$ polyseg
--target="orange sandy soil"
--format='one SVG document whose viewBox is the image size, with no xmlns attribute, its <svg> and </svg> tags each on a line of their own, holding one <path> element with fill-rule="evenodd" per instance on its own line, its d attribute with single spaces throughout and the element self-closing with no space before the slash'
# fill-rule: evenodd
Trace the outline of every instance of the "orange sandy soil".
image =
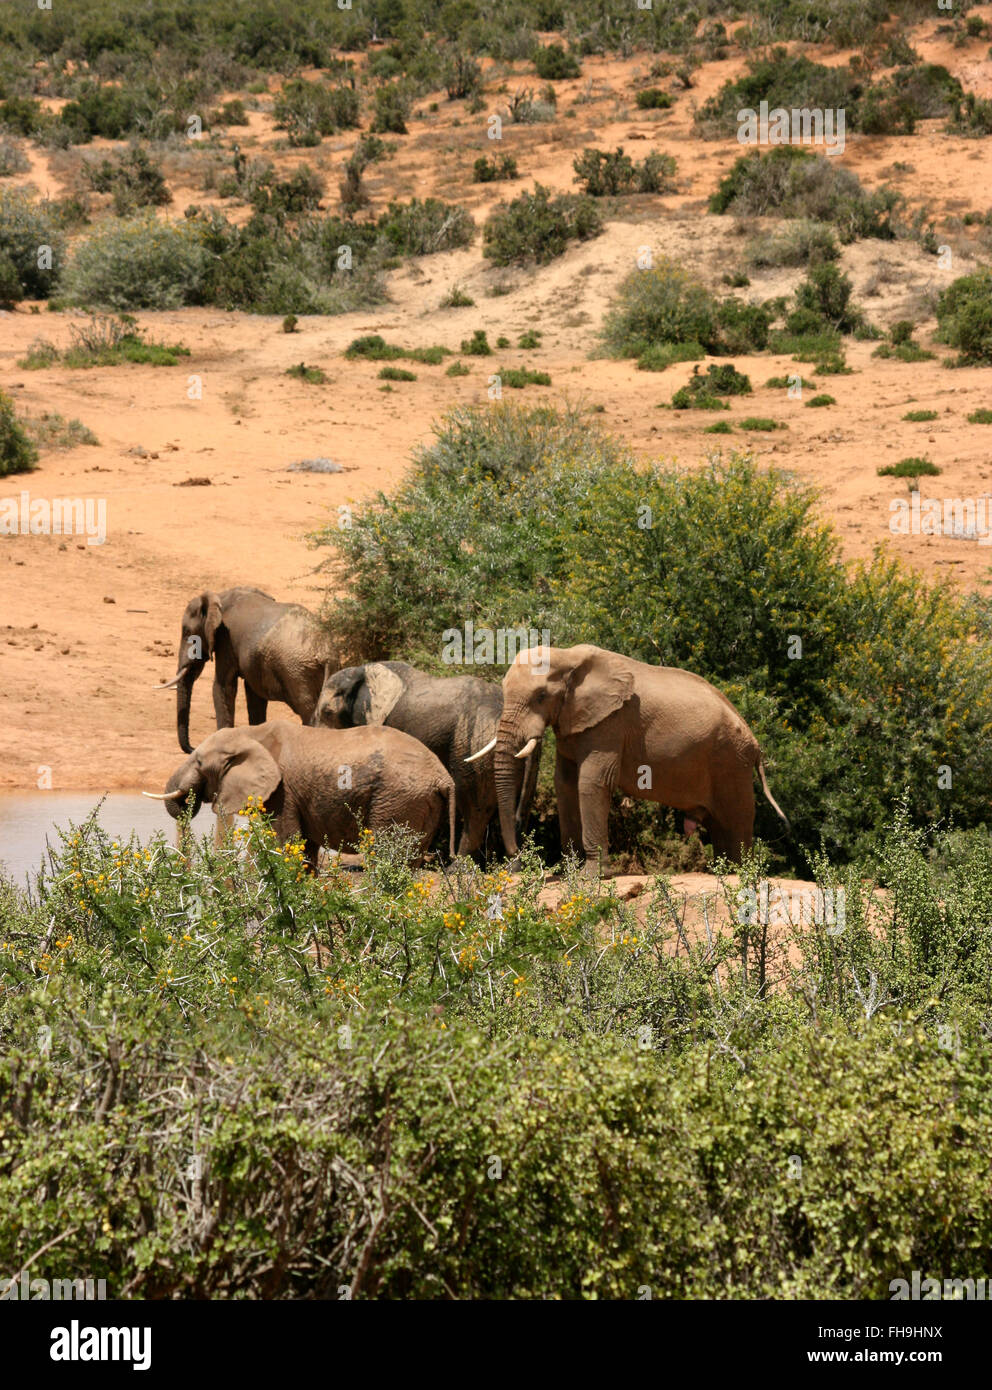
<svg viewBox="0 0 992 1390">
<path fill-rule="evenodd" d="M 408 263 L 389 276 L 390 303 L 371 311 L 331 318 L 303 318 L 295 335 L 282 334 L 279 319 L 197 309 L 137 316 L 149 339 L 184 343 L 193 353 L 177 367 L 25 371 L 16 364 L 39 335 L 65 347 L 75 314 L 33 314 L 28 304 L 0 317 L 0 381 L 24 415 L 56 410 L 91 427 L 101 444 L 43 456 L 37 472 L 0 481 L 0 496 L 107 498 L 109 540 L 100 548 L 73 537 L 0 537 L 0 789 L 35 789 L 40 765 L 50 766 L 56 790 L 160 786 L 179 759 L 172 697 L 150 688 L 173 673 L 180 613 L 193 593 L 247 582 L 317 609 L 324 586 L 302 536 L 346 504 L 394 487 L 440 413 L 456 403 L 484 403 L 490 364 L 525 365 L 551 373 L 551 388 L 528 388 L 520 400 L 572 401 L 603 410 L 596 418 L 642 457 L 699 467 L 713 448 L 709 413 L 658 411 L 692 371 L 686 364 L 657 375 L 596 356 L 603 314 L 642 246 L 683 263 L 719 289 L 721 274 L 739 266 L 743 237 L 758 227 L 705 214 L 706 199 L 741 152 L 735 140 L 703 141 L 692 135 L 691 110 L 743 67 L 742 59 L 708 64 L 670 112 L 639 112 L 632 93 L 650 75 L 650 54 L 624 60 L 585 60 L 582 79 L 558 84 L 560 117 L 552 126 L 504 127 L 502 147 L 486 141 L 486 114 L 507 104 L 491 83 L 478 118 L 440 94 L 419 101 L 407 137 L 386 137 L 397 153 L 367 173 L 376 214 L 394 197 L 435 195 L 467 204 L 479 225 L 497 201 L 539 181 L 557 190 L 573 189 L 572 159 L 585 146 L 624 147 L 638 159 L 657 148 L 678 158 L 678 194 L 628 199 L 602 235 L 543 268 L 497 270 L 482 258 L 481 244 Z M 872 360 L 873 343 L 849 343 L 846 353 L 855 375 L 820 379 L 838 405 L 811 411 L 762 383 L 799 368 L 786 357 L 735 358 L 756 389 L 723 418 L 772 414 L 790 427 L 773 435 L 731 435 L 724 447 L 751 446 L 763 462 L 790 469 L 816 486 L 847 557 L 866 557 L 880 541 L 926 574 L 976 588 L 989 570 L 990 551 L 964 539 L 888 536 L 889 500 L 906 494 L 904 481 L 878 478 L 876 468 L 906 455 L 928 453 L 944 472 L 924 485 L 924 496 L 977 497 L 992 491 L 992 428 L 967 425 L 966 414 L 992 402 L 992 369 L 945 370 L 940 360 L 914 365 Z M 944 136 L 931 121 L 912 138 L 849 137 L 841 160 L 870 188 L 888 180 L 931 216 L 954 251 L 953 270 L 945 271 L 913 242 L 862 241 L 844 250 L 842 265 L 854 281 L 855 299 L 880 326 L 911 317 L 922 345 L 933 347 L 932 297 L 951 277 L 972 271 L 982 254 L 972 228 L 948 220 L 992 203 L 992 141 Z M 344 361 L 342 351 L 358 334 L 377 333 L 402 346 L 458 343 L 482 326 L 494 342 L 536 327 L 544 334 L 541 349 L 467 360 L 469 377 L 446 378 L 444 367 L 415 366 L 418 379 L 380 395 L 376 364 Z M 326 211 L 337 210 L 337 181 L 356 136 L 328 139 L 318 150 L 289 150 L 264 109 L 220 142 L 275 161 L 281 173 L 307 161 L 327 178 Z M 909 35 L 926 60 L 944 62 L 972 91 L 992 96 L 987 40 L 959 49 L 932 37 L 937 19 Z M 203 190 L 201 162 L 218 156 L 199 148 L 165 161 L 177 217 L 189 203 L 230 207 Z M 70 188 L 75 154 L 31 151 L 31 173 L 4 182 L 60 197 Z M 515 155 L 523 177 L 513 184 L 473 185 L 471 162 L 496 148 Z M 751 298 L 791 292 L 800 271 L 752 272 Z M 214 728 L 208 674 L 194 692 L 193 740 Z M 289 472 L 291 461 L 326 454 L 346 470 L 333 476 Z M 301 360 L 326 370 L 327 384 L 312 387 L 283 373 Z M 476 307 L 441 310 L 438 303 L 455 284 L 472 296 Z M 541 84 L 520 65 L 507 78 L 509 91 Z M 903 423 L 912 408 L 939 411 L 933 425 Z M 203 377 L 203 401 L 187 400 L 187 375 Z M 809 49 L 813 57 L 834 63 L 850 56 Z M 486 294 L 496 280 L 513 286 L 498 298 Z M 180 486 L 189 478 L 209 478 L 210 486 Z"/>
</svg>

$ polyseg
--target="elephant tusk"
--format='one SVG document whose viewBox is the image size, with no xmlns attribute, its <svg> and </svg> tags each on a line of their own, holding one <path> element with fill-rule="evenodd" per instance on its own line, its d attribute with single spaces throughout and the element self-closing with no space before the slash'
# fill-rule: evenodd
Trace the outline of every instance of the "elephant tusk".
<svg viewBox="0 0 992 1390">
<path fill-rule="evenodd" d="M 514 755 L 516 759 L 524 759 L 528 757 L 537 745 L 538 741 L 537 737 L 533 737 Z"/>
<path fill-rule="evenodd" d="M 165 801 L 183 797 L 187 794 L 181 790 L 177 790 L 162 794 L 143 791 L 142 795 L 150 799 Z"/>
<path fill-rule="evenodd" d="M 180 670 L 174 677 L 162 684 L 151 687 L 155 690 L 164 690 L 172 688 L 178 684 L 189 669 L 189 664 L 183 666 Z"/>
<path fill-rule="evenodd" d="M 469 763 L 473 762 L 481 758 L 495 748 L 497 741 L 495 734 L 489 743 L 472 755 L 465 758 L 464 762 Z"/>
</svg>

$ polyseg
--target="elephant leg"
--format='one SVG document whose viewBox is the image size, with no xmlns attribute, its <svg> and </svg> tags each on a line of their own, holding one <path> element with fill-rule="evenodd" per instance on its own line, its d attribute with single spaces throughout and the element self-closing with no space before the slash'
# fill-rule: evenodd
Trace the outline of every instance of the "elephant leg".
<svg viewBox="0 0 992 1390">
<path fill-rule="evenodd" d="M 249 724 L 254 725 L 266 722 L 267 712 L 267 700 L 263 697 L 258 695 L 245 680 L 244 689 L 248 714 Z"/>
<path fill-rule="evenodd" d="M 721 801 L 714 807 L 711 818 L 710 833 L 715 852 L 724 855 L 733 863 L 740 863 L 742 853 L 751 848 L 753 841 L 754 804 L 753 789 L 749 788 L 734 802 Z"/>
<path fill-rule="evenodd" d="M 582 851 L 582 822 L 579 799 L 579 769 L 575 763 L 565 760 L 559 754 L 556 759 L 555 774 L 555 787 L 558 810 L 561 842 L 563 854 L 571 850 L 577 853 Z"/>
<path fill-rule="evenodd" d="M 462 819 L 462 827 L 457 852 L 459 856 L 468 856 L 477 853 L 482 847 L 489 818 L 479 809 L 472 807 L 466 809 Z"/>
<path fill-rule="evenodd" d="M 218 639 L 214 654 L 215 670 L 213 689 L 213 699 L 218 729 L 235 726 L 235 707 L 239 669 L 229 641 Z"/>
<path fill-rule="evenodd" d="M 235 722 L 235 708 L 237 688 L 237 672 L 225 674 L 223 681 L 219 670 L 213 686 L 213 701 L 218 729 L 233 727 Z"/>
<path fill-rule="evenodd" d="M 590 754 L 579 767 L 578 786 L 582 841 L 587 871 L 605 874 L 609 864 L 608 847 L 608 822 L 612 792 L 617 780 L 618 768 L 616 760 L 612 755 Z"/>
</svg>

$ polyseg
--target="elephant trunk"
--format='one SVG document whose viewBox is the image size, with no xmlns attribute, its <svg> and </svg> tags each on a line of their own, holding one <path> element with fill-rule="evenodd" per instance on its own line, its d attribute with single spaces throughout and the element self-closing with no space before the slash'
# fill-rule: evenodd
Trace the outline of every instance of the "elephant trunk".
<svg viewBox="0 0 992 1390">
<path fill-rule="evenodd" d="M 517 756 L 532 738 L 540 739 L 544 728 L 531 729 L 525 734 L 521 727 L 521 721 L 515 712 L 504 710 L 497 731 L 494 758 L 494 772 L 500 828 L 507 856 L 514 859 L 518 852 L 517 829 L 521 788 L 526 764 Z M 534 749 L 529 756 L 536 757 L 538 750 Z"/>
<path fill-rule="evenodd" d="M 513 747 L 506 743 L 497 742 L 494 768 L 500 828 L 507 857 L 514 858 L 518 852 L 516 813 L 520 763 L 515 759 Z"/>
<path fill-rule="evenodd" d="M 188 793 L 193 790 L 195 798 L 191 813 L 194 817 L 199 811 L 203 803 L 203 791 L 198 779 L 190 774 L 192 763 L 186 762 L 172 774 L 166 786 L 166 795 L 178 791 L 182 792 L 181 796 L 173 797 L 163 802 L 170 816 L 175 820 L 187 810 Z"/>
<path fill-rule="evenodd" d="M 180 746 L 185 753 L 192 753 L 192 748 L 189 737 L 189 726 L 192 688 L 203 666 L 203 662 L 189 664 L 177 686 L 177 733 Z"/>
</svg>

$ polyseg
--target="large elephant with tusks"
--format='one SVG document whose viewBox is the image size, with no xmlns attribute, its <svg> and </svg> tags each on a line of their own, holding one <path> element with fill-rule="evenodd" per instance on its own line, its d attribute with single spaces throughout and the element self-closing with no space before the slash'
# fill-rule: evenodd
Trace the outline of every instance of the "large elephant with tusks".
<svg viewBox="0 0 992 1390">
<path fill-rule="evenodd" d="M 509 855 L 517 854 L 514 815 L 518 761 L 527 757 L 550 724 L 556 735 L 555 783 L 563 848 L 572 848 L 584 856 L 589 871 L 608 864 L 608 817 L 613 791 L 680 809 L 707 828 L 715 850 L 736 862 L 752 843 L 755 806 L 753 778 L 756 769 L 769 802 L 788 828 L 787 820 L 768 790 L 759 744 L 732 703 L 704 678 L 680 669 L 654 666 L 584 643 L 570 648 L 538 647 L 519 653 L 503 679 L 503 710 L 495 738 L 495 775 L 502 833 Z"/>
</svg>

